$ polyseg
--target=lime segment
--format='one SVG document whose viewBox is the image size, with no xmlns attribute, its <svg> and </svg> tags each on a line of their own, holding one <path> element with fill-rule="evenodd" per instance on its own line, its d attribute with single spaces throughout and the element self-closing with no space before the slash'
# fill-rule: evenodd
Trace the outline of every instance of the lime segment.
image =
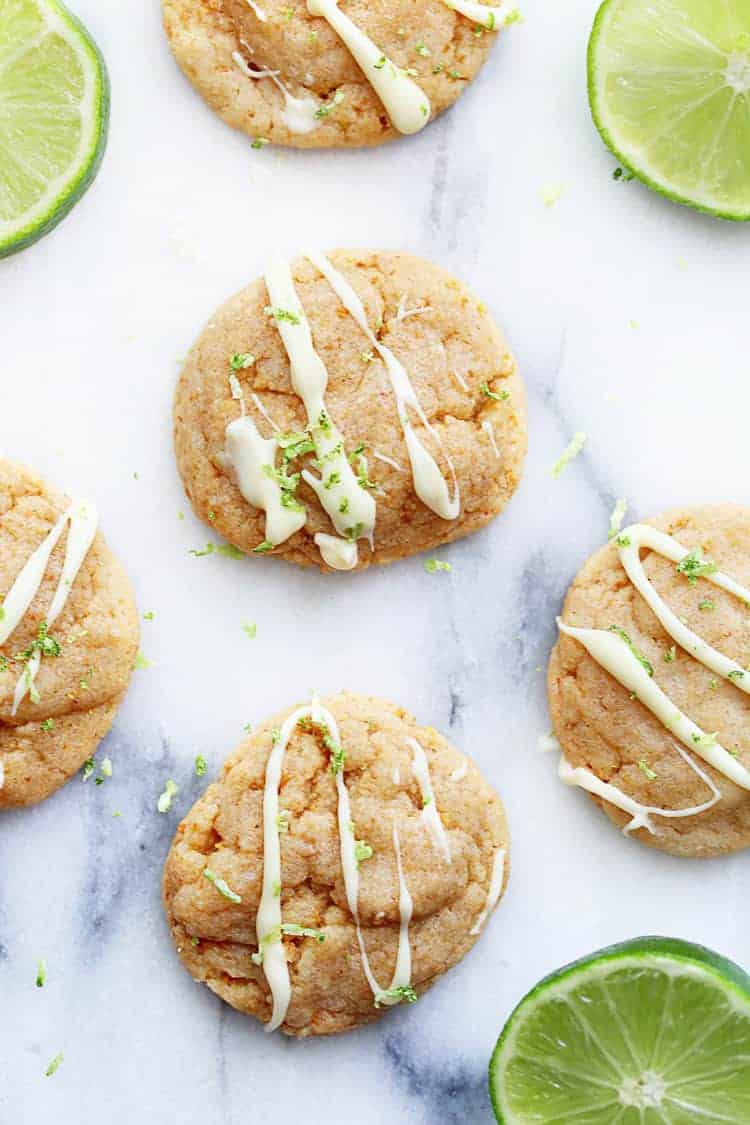
<svg viewBox="0 0 750 1125">
<path fill-rule="evenodd" d="M 746 0 L 605 0 L 597 15 L 589 45 L 588 74 L 590 103 L 597 129 L 620 161 L 650 186 L 676 200 L 728 219 L 750 220 L 750 3 Z"/>
<path fill-rule="evenodd" d="M 108 120 L 109 90 L 105 67 L 98 49 L 80 24 L 55 0 L 0 0 L 0 258 L 15 252 L 35 241 L 60 221 L 92 182 L 104 152 Z"/>
<path fill-rule="evenodd" d="M 735 965 L 704 948 L 672 939 L 643 938 L 601 951 L 547 977 L 521 1001 L 502 1032 L 490 1064 L 490 1092 L 498 1121 L 507 1125 L 705 1125 L 746 1125 L 750 1120 L 750 978 Z"/>
</svg>

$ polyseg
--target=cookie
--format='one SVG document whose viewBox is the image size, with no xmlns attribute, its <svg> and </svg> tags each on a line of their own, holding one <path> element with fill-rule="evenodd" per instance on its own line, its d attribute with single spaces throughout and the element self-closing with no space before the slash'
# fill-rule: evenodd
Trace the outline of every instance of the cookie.
<svg viewBox="0 0 750 1125">
<path fill-rule="evenodd" d="M 502 804 L 475 766 L 433 729 L 420 727 L 404 709 L 368 696 L 344 693 L 276 715 L 244 740 L 179 827 L 166 862 L 163 884 L 164 905 L 178 954 L 187 970 L 233 1007 L 291 1035 L 303 1037 L 343 1032 L 374 1020 L 390 1005 L 413 1001 L 471 949 L 504 890 L 508 875 L 508 832 Z"/>
<path fill-rule="evenodd" d="M 375 145 L 400 134 L 414 134 L 455 101 L 485 62 L 501 27 L 518 17 L 516 6 L 507 2 L 491 8 L 472 0 L 397 0 L 396 4 L 350 0 L 339 7 L 335 0 L 257 0 L 163 0 L 165 29 L 175 58 L 195 88 L 226 123 L 260 141 L 298 147 L 334 147 Z"/>
<path fill-rule="evenodd" d="M 290 265 L 280 260 L 217 311 L 187 357 L 176 391 L 174 417 L 176 457 L 185 488 L 196 514 L 246 554 L 274 554 L 300 565 L 345 570 L 388 562 L 447 543 L 481 528 L 503 509 L 518 484 L 526 448 L 525 396 L 514 360 L 485 307 L 464 286 L 438 267 L 406 254 L 366 251 L 336 251 L 327 256 L 312 252 Z"/>
<path fill-rule="evenodd" d="M 552 723 L 563 752 L 559 775 L 569 784 L 581 786 L 617 825 L 646 843 L 677 855 L 695 857 L 723 854 L 750 846 L 750 538 L 750 510 L 729 503 L 675 511 L 625 529 L 586 563 L 567 595 L 560 624 L 561 634 L 550 659 L 548 685 Z"/>
<path fill-rule="evenodd" d="M 53 793 L 93 754 L 114 720 L 132 671 L 138 643 L 138 621 L 130 583 L 97 529 L 97 512 L 90 502 L 78 499 L 69 500 L 50 490 L 37 476 L 20 466 L 0 459 L 0 589 L 3 593 L 0 615 L 0 809 L 37 803 Z"/>
</svg>

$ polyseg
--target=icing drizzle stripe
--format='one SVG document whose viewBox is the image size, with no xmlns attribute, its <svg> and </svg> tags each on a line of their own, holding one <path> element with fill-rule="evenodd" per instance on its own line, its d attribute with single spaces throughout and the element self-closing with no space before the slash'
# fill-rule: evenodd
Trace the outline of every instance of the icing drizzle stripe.
<svg viewBox="0 0 750 1125">
<path fill-rule="evenodd" d="M 15 630 L 25 615 L 42 581 L 50 556 L 62 534 L 68 519 L 67 511 L 58 520 L 40 545 L 32 554 L 16 578 L 2 604 L 2 613 L 0 617 L 0 645 L 4 643 Z"/>
<path fill-rule="evenodd" d="M 225 432 L 226 456 L 236 473 L 238 487 L 245 500 L 254 507 L 266 512 L 265 539 L 273 545 L 281 543 L 306 525 L 306 511 L 302 505 L 292 508 L 284 505 L 284 495 L 278 482 L 266 473 L 265 466 L 275 468 L 278 445 L 275 435 L 266 439 L 261 436 L 253 419 L 245 414 L 228 425 Z"/>
<path fill-rule="evenodd" d="M 482 430 L 487 434 L 489 441 L 494 453 L 497 458 L 501 456 L 499 447 L 496 438 L 493 425 L 489 419 L 484 419 L 481 425 Z"/>
<path fill-rule="evenodd" d="M 279 835 L 279 793 L 283 760 L 290 737 L 299 720 L 310 714 L 310 707 L 302 707 L 293 712 L 282 725 L 279 736 L 272 747 L 266 767 L 263 801 L 263 881 L 261 898 L 256 917 L 256 932 L 259 950 L 262 954 L 262 968 L 272 994 L 272 1015 L 265 1029 L 268 1033 L 276 1030 L 284 1020 L 291 998 L 291 986 L 284 948 L 280 935 L 281 917 L 281 853 Z M 269 936 L 278 933 L 279 941 L 268 941 Z"/>
<path fill-rule="evenodd" d="M 712 798 L 701 805 L 679 810 L 673 810 L 643 805 L 616 787 L 603 781 L 585 767 L 572 767 L 565 757 L 561 755 L 558 768 L 558 777 L 567 785 L 580 787 L 631 814 L 632 820 L 622 829 L 624 836 L 640 828 L 645 828 L 652 834 L 657 834 L 650 817 L 657 815 L 667 818 L 676 819 L 696 815 L 709 810 L 721 799 L 721 794 L 707 773 L 678 745 L 674 743 L 674 748 L 689 766 L 711 790 Z"/>
<path fill-rule="evenodd" d="M 0 644 L 5 643 L 23 619 L 40 586 L 51 555 L 67 525 L 68 531 L 63 564 L 58 582 L 44 619 L 50 630 L 65 606 L 74 582 L 96 534 L 98 515 L 94 505 L 84 500 L 75 500 L 57 521 L 41 544 L 32 554 L 16 578 L 2 605 L 0 625 Z M 41 654 L 38 650 L 33 653 L 16 685 L 12 710 L 14 716 L 26 695 L 31 691 L 41 663 Z"/>
<path fill-rule="evenodd" d="M 506 852 L 504 848 L 498 848 L 495 853 L 491 878 L 485 905 L 469 933 L 472 937 L 480 933 L 488 917 L 498 902 L 502 889 L 504 877 Z"/>
<path fill-rule="evenodd" d="M 283 96 L 284 104 L 282 119 L 290 133 L 301 135 L 311 133 L 320 126 L 321 119 L 318 115 L 320 108 L 320 102 L 310 95 L 301 98 L 292 95 L 280 78 L 277 71 L 266 69 L 252 69 L 239 52 L 235 51 L 232 55 L 232 59 L 243 74 L 250 79 L 257 80 L 267 78 L 271 80 Z"/>
<path fill-rule="evenodd" d="M 454 497 L 449 496 L 446 483 L 434 459 L 419 440 L 407 415 L 407 406 L 412 408 L 422 424 L 440 445 L 439 436 L 426 418 L 406 371 L 394 354 L 376 338 L 368 322 L 361 300 L 344 276 L 336 269 L 325 255 L 307 250 L 305 256 L 329 282 L 345 308 L 365 334 L 370 344 L 379 354 L 385 365 L 396 400 L 397 413 L 408 451 L 416 493 L 425 505 L 446 521 L 455 520 L 460 513 L 460 494 L 454 467 L 449 457 L 445 454 L 452 480 Z"/>
<path fill-rule="evenodd" d="M 397 961 L 392 980 L 391 987 L 405 987 L 409 985 L 411 980 L 411 949 L 409 939 L 409 927 L 413 911 L 413 901 L 404 876 L 398 830 L 394 821 L 393 830 L 393 836 L 394 850 L 396 858 L 399 887 L 399 903 L 400 925 Z"/>
<path fill-rule="evenodd" d="M 655 682 L 621 638 L 609 631 L 571 628 L 560 621 L 559 626 L 562 632 L 580 641 L 594 659 L 645 706 L 675 737 L 732 781 L 744 788 L 750 789 L 750 773 L 732 755 L 681 711 Z"/>
<path fill-rule="evenodd" d="M 424 128 L 430 118 L 431 108 L 425 92 L 375 44 L 338 6 L 337 0 L 307 0 L 307 7 L 311 15 L 324 18 L 345 44 L 384 106 L 395 128 L 404 135 L 414 134 Z"/>
<path fill-rule="evenodd" d="M 423 802 L 422 819 L 435 844 L 442 852 L 446 863 L 451 864 L 451 851 L 448 837 L 438 811 L 431 780 L 427 758 L 423 748 L 416 739 L 409 737 L 405 740 L 412 750 L 412 769 L 415 777 L 420 787 Z"/>
<path fill-rule="evenodd" d="M 266 768 L 263 801 L 264 860 L 262 892 L 256 920 L 258 947 L 262 954 L 262 967 L 272 995 L 272 1015 L 265 1029 L 271 1033 L 283 1023 L 291 1000 L 291 985 L 281 933 L 281 852 L 279 834 L 279 792 L 283 762 L 290 738 L 300 720 L 309 717 L 315 725 L 326 730 L 336 745 L 341 745 L 336 718 L 314 698 L 310 704 L 297 709 L 284 722 L 271 750 Z M 354 920 L 364 973 L 373 995 L 384 1005 L 399 1003 L 399 997 L 389 997 L 379 984 L 371 968 L 362 933 L 358 908 L 359 872 L 349 796 L 342 767 L 335 775 L 337 794 L 337 817 L 341 860 L 347 904 Z M 409 986 L 411 977 L 411 955 L 408 933 L 413 906 L 403 872 L 398 832 L 394 822 L 393 835 L 399 884 L 399 904 L 400 924 L 397 960 L 390 989 Z"/>
<path fill-rule="evenodd" d="M 310 327 L 296 290 L 290 266 L 280 258 L 266 273 L 265 280 L 275 321 L 290 363 L 293 388 L 304 404 L 318 461 L 322 467 L 320 477 L 303 468 L 301 476 L 314 491 L 338 533 L 354 545 L 357 538 L 364 537 L 372 543 L 376 516 L 376 505 L 366 488 L 361 487 L 346 454 L 343 437 L 330 416 L 324 397 L 328 381 L 328 371 L 314 347 Z"/>
<path fill-rule="evenodd" d="M 318 547 L 325 563 L 333 569 L 344 571 L 352 570 L 356 567 L 358 559 L 358 552 L 356 543 L 346 541 L 338 537 L 323 533 L 315 533 L 314 541 Z"/>
<path fill-rule="evenodd" d="M 441 0 L 445 5 L 465 16 L 476 24 L 491 31 L 518 20 L 521 12 L 515 3 L 504 2 L 497 6 L 488 6 L 473 0 Z"/>
<path fill-rule="evenodd" d="M 717 675 L 731 679 L 738 689 L 750 695 L 750 677 L 739 664 L 719 653 L 681 622 L 659 595 L 647 577 L 639 553 L 641 548 L 647 548 L 678 564 L 692 553 L 675 539 L 647 525 L 639 524 L 625 529 L 617 538 L 623 544 L 618 546 L 619 557 L 630 580 L 655 614 L 666 631 L 678 644 Z M 750 590 L 723 573 L 718 571 L 704 575 L 705 580 L 735 596 L 750 606 Z"/>
<path fill-rule="evenodd" d="M 741 788 L 750 790 L 750 772 L 710 734 L 704 731 L 679 709 L 655 682 L 624 640 L 609 630 L 575 628 L 558 621 L 560 631 L 578 640 L 595 660 L 648 709 L 674 737 Z M 617 541 L 619 558 L 631 582 L 647 603 L 670 637 L 703 665 L 745 693 L 750 695 L 750 675 L 734 661 L 720 653 L 680 621 L 658 593 L 646 575 L 639 551 L 645 547 L 679 565 L 692 553 L 677 540 L 648 525 L 635 524 L 621 532 Z M 559 775 L 566 784 L 582 787 L 633 815 L 626 832 L 642 827 L 654 832 L 650 817 L 656 815 L 673 818 L 691 816 L 706 811 L 718 802 L 721 794 L 710 778 L 676 743 L 675 748 L 712 791 L 712 799 L 703 805 L 681 810 L 668 810 L 644 806 L 583 767 L 572 768 L 563 755 L 559 768 Z M 721 571 L 702 574 L 703 579 L 750 604 L 750 591 Z"/>
</svg>

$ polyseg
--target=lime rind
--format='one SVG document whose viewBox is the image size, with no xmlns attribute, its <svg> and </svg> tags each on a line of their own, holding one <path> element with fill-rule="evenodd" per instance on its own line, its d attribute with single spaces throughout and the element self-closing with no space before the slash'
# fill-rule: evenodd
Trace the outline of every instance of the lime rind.
<svg viewBox="0 0 750 1125">
<path fill-rule="evenodd" d="M 80 21 L 57 0 L 45 0 L 39 7 L 45 25 L 43 34 L 57 34 L 73 51 L 81 67 L 85 85 L 85 91 L 78 108 L 82 125 L 80 140 L 76 153 L 72 156 L 65 171 L 49 183 L 40 198 L 16 219 L 0 223 L 0 259 L 16 253 L 36 242 L 61 222 L 88 189 L 95 178 L 104 156 L 108 133 L 110 105 L 110 86 L 105 61 L 98 47 Z"/>
<path fill-rule="evenodd" d="M 722 219 L 739 222 L 750 221 L 750 9 L 733 24 L 731 16 L 732 2 L 722 5 L 700 0 L 661 0 L 647 5 L 641 0 L 604 0 L 596 15 L 588 46 L 588 93 L 593 118 L 600 135 L 624 169 L 652 189 L 675 202 Z M 640 111 L 629 120 L 612 112 L 607 94 L 611 55 L 622 55 L 625 28 L 618 22 L 624 15 L 637 17 L 642 9 L 655 26 L 632 46 L 632 68 L 616 80 L 631 86 L 637 100 L 639 76 L 643 83 Z M 662 144 L 657 159 L 646 151 L 655 141 L 646 134 L 660 107 L 664 112 L 664 132 L 654 139 Z M 719 156 L 725 156 L 722 140 L 727 141 L 723 176 L 730 184 L 721 191 L 721 184 L 707 185 Z M 675 109 L 674 132 L 669 129 L 669 108 Z M 687 10 L 698 26 L 678 18 Z M 688 127 L 695 136 L 685 137 Z"/>
<path fill-rule="evenodd" d="M 489 1063 L 489 1092 L 497 1121 L 503 1125 L 531 1125 L 575 1121 L 576 1125 L 597 1125 L 614 1120 L 620 1125 L 672 1121 L 674 1125 L 725 1120 L 736 1124 L 750 1119 L 750 1092 L 743 1067 L 732 1058 L 724 1068 L 715 1066 L 716 1057 L 726 1059 L 726 1036 L 734 1021 L 746 1045 L 750 1023 L 750 977 L 740 967 L 707 948 L 677 939 L 645 937 L 615 945 L 578 960 L 545 977 L 519 1003 L 507 1021 Z M 564 1014 L 578 985 L 585 985 L 587 998 L 607 981 L 607 994 L 618 977 L 625 979 L 639 1038 L 636 1050 L 626 1024 L 610 1001 L 605 1010 L 606 1026 L 595 1027 L 594 1005 L 586 1011 L 585 1053 L 577 1058 Z M 633 1057 L 643 1049 L 643 1058 L 669 1069 L 669 1108 L 669 1119 L 643 1101 L 640 1110 L 619 1101 L 618 1082 L 622 1088 L 621 1058 Z M 703 1003 L 694 1008 L 695 1027 L 690 1026 L 690 1005 L 681 1007 L 679 1036 L 657 1034 L 644 1043 L 640 1015 L 644 1004 L 654 1004 L 653 985 L 656 976 L 663 977 L 680 1002 L 680 989 L 700 992 Z M 510 1104 L 505 1089 L 509 1064 L 521 1056 L 527 1097 L 533 1099 L 520 1117 Z M 665 1090 L 658 1072 L 645 1076 L 653 1082 L 654 1108 Z M 557 1005 L 548 1028 L 534 1023 L 534 1017 Z M 555 1066 L 554 1048 L 565 1043 L 566 1065 Z M 544 1092 L 554 1075 L 554 1111 Z M 543 1029 L 540 1042 L 528 1044 L 529 1029 L 538 1034 Z M 707 1097 L 713 1107 L 705 1117 L 700 1107 Z M 705 1020 L 713 1001 L 718 1018 Z M 642 1096 L 644 1087 L 633 1082 L 634 1095 Z M 679 1102 L 690 1107 L 684 1118 Z M 647 990 L 639 994 L 639 978 Z M 742 1116 L 737 1116 L 737 1103 L 742 1105 Z M 614 1043 L 615 1057 L 606 1048 Z"/>
</svg>

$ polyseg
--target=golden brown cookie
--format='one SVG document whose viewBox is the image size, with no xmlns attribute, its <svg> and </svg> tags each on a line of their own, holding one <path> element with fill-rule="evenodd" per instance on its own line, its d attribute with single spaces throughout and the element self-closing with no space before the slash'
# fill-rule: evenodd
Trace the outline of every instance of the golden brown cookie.
<svg viewBox="0 0 750 1125">
<path fill-rule="evenodd" d="M 607 632 L 606 649 L 628 677 L 627 684 L 616 678 L 585 645 L 602 645 L 602 634 L 561 635 L 549 661 L 548 689 L 553 726 L 565 758 L 561 771 L 569 782 L 590 786 L 592 776 L 626 797 L 651 811 L 645 824 L 639 809 L 619 808 L 600 791 L 591 797 L 619 827 L 634 824 L 634 834 L 645 843 L 682 856 L 712 856 L 750 846 L 750 700 L 744 688 L 750 685 L 750 608 L 743 599 L 715 584 L 725 574 L 745 588 L 750 587 L 750 510 L 724 503 L 674 511 L 647 521 L 642 550 L 638 528 L 625 530 L 587 562 L 568 592 L 561 618 L 566 627 Z M 624 568 L 640 558 L 644 574 L 656 594 L 661 621 Z M 675 557 L 665 557 L 650 543 L 651 527 L 671 537 L 665 546 Z M 687 816 L 666 816 L 654 810 L 702 810 Z M 708 656 L 700 641 L 708 643 L 714 655 Z M 675 616 L 665 618 L 663 606 Z"/>
<path fill-rule="evenodd" d="M 484 305 L 444 270 L 408 254 L 366 251 L 335 251 L 326 258 L 301 258 L 285 269 L 298 304 L 296 313 L 271 300 L 266 281 L 256 281 L 227 302 L 214 315 L 189 354 L 175 394 L 174 425 L 177 462 L 189 498 L 197 514 L 244 553 L 272 553 L 299 564 L 329 568 L 316 534 L 358 542 L 357 558 L 342 564 L 339 569 L 389 562 L 455 540 L 481 528 L 503 509 L 519 482 L 526 445 L 525 393 L 512 355 Z M 244 425 L 264 441 L 276 436 L 278 449 L 259 449 L 255 485 L 266 485 L 261 470 L 273 475 L 293 522 L 281 532 L 269 525 L 267 513 L 249 500 L 258 498 L 243 483 L 237 459 L 228 458 L 228 439 L 244 409 Z M 293 346 L 303 341 L 309 325 L 313 349 L 328 373 L 324 402 L 329 430 L 319 428 L 322 412 L 316 405 L 311 414 L 294 388 L 284 331 Z M 416 492 L 427 457 L 435 472 L 428 484 L 443 487 L 443 503 L 458 501 L 453 511 Z M 366 327 L 348 310 L 331 279 L 360 301 Z M 411 403 L 398 396 L 399 378 L 414 397 Z M 369 547 L 367 520 L 371 516 L 374 550 Z M 370 515 L 361 513 L 364 489 Z M 416 471 L 409 456 L 423 460 Z"/>
<path fill-rule="evenodd" d="M 497 9 L 478 8 L 469 19 L 442 0 L 400 0 L 396 5 L 347 0 L 332 14 L 369 37 L 371 55 L 358 64 L 341 31 L 320 15 L 311 15 L 305 0 L 257 0 L 163 0 L 164 22 L 173 54 L 193 85 L 226 122 L 256 139 L 297 147 L 367 146 L 377 144 L 404 132 L 416 132 L 456 100 L 487 59 L 502 23 L 514 14 L 508 3 Z"/>
<path fill-rule="evenodd" d="M 431 728 L 422 727 L 403 709 L 373 697 L 345 693 L 271 718 L 245 739 L 179 827 L 164 869 L 164 903 L 177 952 L 188 971 L 232 1006 L 268 1024 L 273 1016 L 286 1034 L 308 1036 L 343 1032 L 375 1019 L 391 1002 L 412 1001 L 471 949 L 507 882 L 508 825 L 499 799 L 471 762 Z M 359 883 L 354 899 L 363 944 L 358 943 L 357 921 L 350 906 L 352 876 Z M 270 835 L 267 845 L 280 848 L 279 868 L 264 841 L 264 815 Z M 276 998 L 288 973 L 287 1007 Z M 274 768 L 280 769 L 280 789 L 273 781 Z"/>
<path fill-rule="evenodd" d="M 34 804 L 57 790 L 93 753 L 114 719 L 131 674 L 138 643 L 138 621 L 130 583 L 99 532 L 95 510 L 83 500 L 70 501 L 49 489 L 37 476 L 20 466 L 0 459 L 0 589 L 3 599 L 0 614 L 0 630 L 7 635 L 0 646 L 0 764 L 2 768 L 0 808 Z M 32 555 L 51 547 L 49 555 L 34 575 Z"/>
</svg>

